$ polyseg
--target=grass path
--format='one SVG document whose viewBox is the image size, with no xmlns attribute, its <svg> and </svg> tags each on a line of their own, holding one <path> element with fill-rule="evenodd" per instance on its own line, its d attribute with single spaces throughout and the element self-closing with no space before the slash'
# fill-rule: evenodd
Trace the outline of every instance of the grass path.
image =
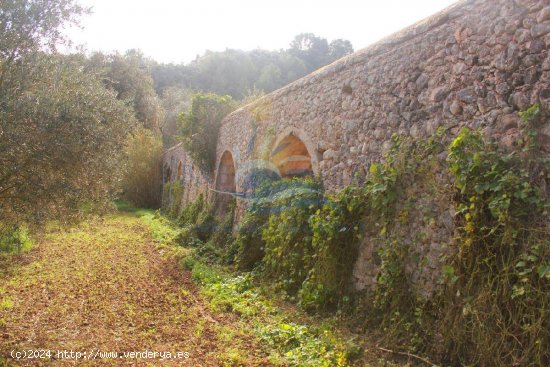
<svg viewBox="0 0 550 367">
<path fill-rule="evenodd" d="M 54 355 L 44 359 L 24 359 L 14 362 L 9 358 L 4 362 L 19 366 L 228 366 L 223 357 L 228 344 L 220 339 L 220 330 L 236 321 L 231 318 L 209 313 L 207 305 L 190 279 L 190 273 L 181 269 L 173 249 L 158 244 L 152 239 L 149 228 L 138 218 L 129 214 L 116 214 L 101 220 L 89 221 L 69 230 L 50 230 L 31 252 L 18 257 L 0 276 L 0 353 L 6 358 L 12 350 L 24 351 L 42 349 L 87 352 L 121 352 L 125 351 L 188 352 L 190 358 L 169 360 L 130 358 L 85 360 L 61 359 Z M 267 366 L 264 356 L 253 354 L 258 349 L 253 339 L 245 334 L 231 335 L 231 345 L 247 351 L 247 366 Z"/>
</svg>

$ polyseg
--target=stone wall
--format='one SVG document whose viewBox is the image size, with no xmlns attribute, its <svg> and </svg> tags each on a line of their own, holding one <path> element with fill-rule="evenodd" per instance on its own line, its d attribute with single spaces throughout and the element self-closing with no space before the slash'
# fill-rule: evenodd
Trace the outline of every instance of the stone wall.
<svg viewBox="0 0 550 367">
<path fill-rule="evenodd" d="M 273 142 L 277 137 L 293 132 L 303 138 L 311 155 L 316 173 L 320 173 L 327 188 L 334 189 L 349 184 L 354 173 L 371 162 L 379 160 L 392 134 L 397 133 L 417 137 L 431 135 L 440 125 L 456 129 L 460 126 L 485 129 L 488 134 L 511 144 L 513 135 L 517 132 L 517 112 L 537 102 L 550 109 L 550 60 L 548 54 L 550 39 L 550 9 L 547 0 L 479 0 L 460 2 L 446 10 L 382 41 L 319 70 L 229 115 L 223 122 L 218 145 L 218 158 L 226 150 L 231 152 L 236 162 L 238 181 L 251 166 L 264 165 Z"/>
<path fill-rule="evenodd" d="M 247 192 L 245 181 L 251 171 L 258 168 L 277 169 L 272 159 L 281 141 L 292 135 L 303 141 L 311 160 L 310 165 L 313 173 L 320 175 L 327 190 L 335 190 L 351 183 L 352 178 L 367 171 L 370 163 L 379 161 L 389 146 L 390 137 L 396 133 L 417 138 L 427 137 L 442 126 L 455 135 L 462 126 L 482 129 L 486 135 L 497 139 L 505 146 L 512 146 L 518 133 L 518 112 L 538 102 L 546 111 L 550 110 L 550 0 L 473 0 L 459 2 L 453 6 L 392 36 L 321 69 L 227 116 L 222 123 L 217 150 L 217 168 L 223 154 L 231 153 L 235 166 L 236 191 Z M 452 230 L 452 210 L 427 201 L 426 206 L 433 206 L 434 227 L 418 250 L 428 259 L 425 271 L 418 274 L 419 279 L 427 279 L 426 284 L 434 280 L 443 244 L 450 241 Z M 368 288 L 373 281 L 376 267 L 372 249 L 375 245 L 366 243 L 363 247 L 355 272 L 357 288 Z M 540 128 L 545 137 L 544 153 L 550 153 L 550 128 L 547 124 Z M 237 213 L 242 213 L 244 200 Z"/>
<path fill-rule="evenodd" d="M 184 149 L 180 143 L 165 151 L 163 158 L 163 186 L 168 183 L 180 182 L 184 189 L 182 198 L 179 204 L 180 208 L 196 200 L 201 193 L 205 198 L 209 196 L 212 179 L 209 174 L 202 171 L 197 164 L 195 164 L 188 153 Z M 172 201 L 173 196 L 169 190 L 163 194 L 163 199 L 162 206 L 165 207 Z"/>
</svg>

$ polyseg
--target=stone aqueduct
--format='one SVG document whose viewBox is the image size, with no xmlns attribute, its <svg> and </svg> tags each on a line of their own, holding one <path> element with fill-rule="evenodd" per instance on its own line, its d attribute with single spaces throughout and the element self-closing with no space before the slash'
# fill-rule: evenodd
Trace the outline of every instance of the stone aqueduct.
<svg viewBox="0 0 550 367">
<path fill-rule="evenodd" d="M 310 173 L 320 175 L 326 190 L 335 190 L 349 184 L 357 174 L 363 174 L 371 162 L 379 162 L 394 133 L 420 138 L 431 135 L 441 126 L 456 134 L 462 126 L 482 129 L 486 135 L 497 139 L 504 145 L 512 145 L 518 133 L 518 112 L 536 103 L 550 111 L 550 0 L 466 0 L 362 50 L 333 63 L 228 115 L 222 122 L 217 147 L 216 172 L 210 173 L 200 172 L 179 144 L 164 153 L 165 181 L 181 180 L 186 188 L 182 204 L 191 201 L 200 193 L 212 191 L 246 192 L 245 178 L 253 169 L 264 168 L 274 170 L 284 177 Z M 441 228 L 433 243 L 441 243 L 442 237 L 450 236 L 448 213 L 440 213 Z M 550 153 L 550 127 L 548 123 L 540 128 L 544 137 L 543 154 Z M 368 271 L 356 270 L 358 288 L 369 286 Z M 371 261 L 366 249 L 355 267 L 366 266 Z M 439 249 L 433 244 L 425 250 L 435 259 Z"/>
</svg>

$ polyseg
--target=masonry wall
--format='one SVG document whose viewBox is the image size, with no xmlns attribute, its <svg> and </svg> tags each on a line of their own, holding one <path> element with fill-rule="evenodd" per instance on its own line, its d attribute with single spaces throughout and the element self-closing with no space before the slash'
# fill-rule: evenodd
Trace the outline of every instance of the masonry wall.
<svg viewBox="0 0 550 367">
<path fill-rule="evenodd" d="M 237 191 L 246 191 L 245 179 L 254 169 L 271 166 L 271 153 L 278 141 L 291 134 L 301 139 L 309 152 L 314 173 L 321 175 L 325 188 L 332 192 L 351 183 L 353 177 L 364 174 L 371 163 L 379 161 L 388 147 L 391 136 L 396 133 L 417 138 L 427 137 L 443 126 L 455 135 L 462 126 L 483 130 L 486 135 L 497 139 L 505 146 L 512 146 L 518 133 L 518 112 L 538 102 L 546 111 L 550 110 L 550 61 L 548 50 L 550 43 L 550 0 L 473 0 L 461 2 L 432 17 L 317 71 L 227 116 L 222 123 L 217 150 L 218 164 L 223 153 L 229 150 L 235 163 Z M 437 276 L 438 259 L 444 252 L 453 231 L 453 210 L 427 198 L 424 204 L 432 209 L 434 220 L 417 251 L 428 260 L 424 267 L 416 270 L 419 283 L 429 288 Z M 376 272 L 375 244 L 365 242 L 355 269 L 355 283 L 358 289 L 365 289 L 373 284 Z M 550 153 L 550 125 L 540 127 L 545 140 L 542 154 Z M 240 200 L 239 210 L 241 214 L 246 202 Z"/>
<path fill-rule="evenodd" d="M 181 143 L 165 151 L 163 158 L 163 184 L 179 182 L 183 188 L 183 195 L 179 204 L 181 208 L 196 200 L 201 193 L 207 198 L 210 192 L 209 188 L 212 180 L 210 174 L 203 172 L 198 165 L 194 163 L 190 156 L 184 149 Z M 162 206 L 165 207 L 174 199 L 170 188 L 163 193 L 163 199 Z"/>
</svg>

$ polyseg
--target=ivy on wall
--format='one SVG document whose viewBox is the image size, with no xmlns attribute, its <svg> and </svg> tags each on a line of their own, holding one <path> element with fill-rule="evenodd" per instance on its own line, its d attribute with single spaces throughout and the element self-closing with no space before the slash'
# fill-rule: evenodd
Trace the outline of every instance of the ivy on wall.
<svg viewBox="0 0 550 367">
<path fill-rule="evenodd" d="M 325 194 L 318 179 L 259 180 L 233 244 L 226 245 L 225 257 L 243 271 L 253 270 L 257 278 L 267 280 L 306 309 L 311 311 L 340 310 L 352 315 L 359 321 L 384 332 L 382 340 L 400 350 L 428 355 L 446 365 L 508 366 L 513 365 L 548 365 L 550 358 L 550 205 L 548 188 L 550 165 L 539 153 L 540 141 L 537 129 L 547 117 L 537 105 L 522 113 L 521 134 L 512 150 L 505 150 L 476 131 L 464 129 L 453 139 L 442 129 L 426 141 L 396 136 L 383 162 L 371 165 L 367 179 L 362 186 L 349 186 L 334 194 Z M 433 292 L 426 296 L 416 286 L 415 269 L 423 269 L 426 260 L 416 251 L 426 240 L 428 227 L 433 226 L 432 209 L 422 207 L 426 197 L 454 209 L 454 234 L 445 245 L 450 249 L 439 261 L 440 275 Z M 373 290 L 358 294 L 352 287 L 352 270 L 364 241 L 376 244 L 378 272 Z M 215 252 L 220 236 L 205 249 Z M 193 215 L 191 222 L 200 224 L 200 215 Z M 435 187 L 437 180 L 445 180 L 444 188 Z M 229 236 L 227 229 L 221 236 Z"/>
</svg>

